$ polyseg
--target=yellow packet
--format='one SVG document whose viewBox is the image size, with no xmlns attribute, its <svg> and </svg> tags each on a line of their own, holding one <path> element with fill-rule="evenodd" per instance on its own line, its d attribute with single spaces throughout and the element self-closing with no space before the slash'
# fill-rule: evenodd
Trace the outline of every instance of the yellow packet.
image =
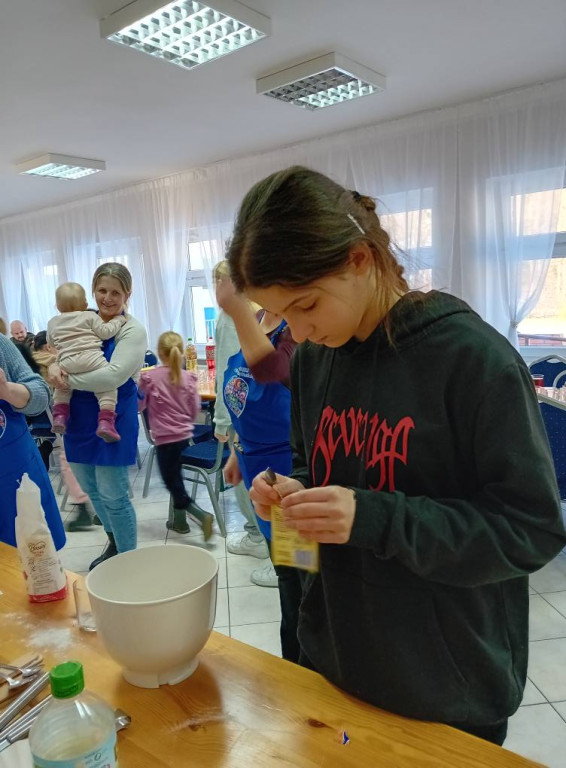
<svg viewBox="0 0 566 768">
<path fill-rule="evenodd" d="M 303 538 L 295 529 L 288 528 L 285 522 L 281 507 L 277 505 L 271 505 L 271 531 L 272 535 L 271 548 L 271 560 L 276 565 L 293 567 L 317 573 L 319 569 L 319 543 Z"/>
</svg>

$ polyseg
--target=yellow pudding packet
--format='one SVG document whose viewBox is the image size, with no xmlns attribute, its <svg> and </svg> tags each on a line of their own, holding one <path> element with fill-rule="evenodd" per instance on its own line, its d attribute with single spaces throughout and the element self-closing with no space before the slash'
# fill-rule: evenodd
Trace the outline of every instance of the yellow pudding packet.
<svg viewBox="0 0 566 768">
<path fill-rule="evenodd" d="M 276 565 L 293 567 L 317 573 L 319 569 L 319 544 L 304 538 L 294 529 L 288 528 L 285 522 L 281 507 L 277 505 L 271 505 L 271 531 L 272 535 L 271 548 L 271 560 Z"/>
</svg>

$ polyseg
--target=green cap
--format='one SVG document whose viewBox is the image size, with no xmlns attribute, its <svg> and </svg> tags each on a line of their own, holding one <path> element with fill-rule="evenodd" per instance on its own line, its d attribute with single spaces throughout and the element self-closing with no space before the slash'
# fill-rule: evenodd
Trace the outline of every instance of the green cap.
<svg viewBox="0 0 566 768">
<path fill-rule="evenodd" d="M 69 661 L 53 667 L 50 672 L 50 679 L 51 691 L 54 698 L 67 698 L 75 696 L 82 692 L 84 688 L 84 678 L 83 667 L 81 663 L 77 661 Z"/>
</svg>

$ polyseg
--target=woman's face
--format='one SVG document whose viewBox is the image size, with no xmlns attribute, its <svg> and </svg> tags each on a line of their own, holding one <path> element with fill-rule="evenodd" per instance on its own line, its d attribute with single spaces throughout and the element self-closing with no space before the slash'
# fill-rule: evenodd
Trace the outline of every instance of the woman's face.
<svg viewBox="0 0 566 768">
<path fill-rule="evenodd" d="M 116 278 L 108 276 L 102 276 L 97 281 L 94 293 L 95 300 L 103 320 L 108 320 L 121 314 L 130 295 L 125 293 L 122 288 L 120 283 Z"/>
<path fill-rule="evenodd" d="M 333 348 L 341 346 L 353 337 L 363 340 L 368 337 L 382 318 L 376 298 L 371 252 L 360 259 L 351 258 L 343 271 L 317 280 L 303 287 L 272 286 L 267 288 L 250 287 L 246 292 L 247 296 L 272 313 L 284 317 L 296 342 L 300 343 L 306 340 Z"/>
</svg>

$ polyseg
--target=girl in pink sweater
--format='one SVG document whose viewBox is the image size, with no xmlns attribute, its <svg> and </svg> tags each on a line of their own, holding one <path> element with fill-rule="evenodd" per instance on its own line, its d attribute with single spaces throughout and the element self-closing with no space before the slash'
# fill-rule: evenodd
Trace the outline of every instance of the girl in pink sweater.
<svg viewBox="0 0 566 768">
<path fill-rule="evenodd" d="M 144 395 L 142 410 L 146 409 L 146 415 L 151 434 L 155 444 L 158 464 L 163 481 L 172 497 L 173 505 L 166 527 L 180 533 L 188 533 L 190 529 L 187 520 L 187 513 L 198 520 L 202 525 L 205 541 L 212 535 L 213 515 L 199 507 L 186 492 L 181 469 L 181 456 L 193 433 L 193 425 L 201 406 L 197 383 L 197 376 L 182 369 L 183 353 L 183 342 L 181 336 L 171 330 L 162 334 L 158 341 L 158 356 L 162 365 L 141 374 L 139 388 Z"/>
</svg>

